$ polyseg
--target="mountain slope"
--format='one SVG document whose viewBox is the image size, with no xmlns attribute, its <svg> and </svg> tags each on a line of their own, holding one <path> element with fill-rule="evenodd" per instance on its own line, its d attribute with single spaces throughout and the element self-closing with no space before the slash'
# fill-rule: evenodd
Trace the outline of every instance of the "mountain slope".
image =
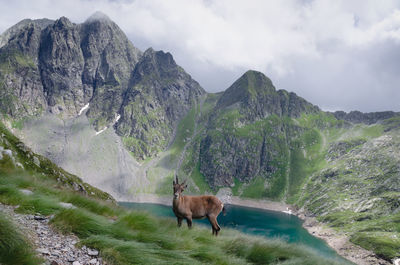
<svg viewBox="0 0 400 265">
<path fill-rule="evenodd" d="M 315 214 L 320 220 L 329 224 L 336 229 L 343 230 L 350 236 L 351 241 L 373 251 L 383 258 L 390 260 L 400 256 L 400 203 L 400 170 L 399 166 L 400 150 L 400 121 L 398 117 L 382 121 L 383 124 L 364 126 L 352 129 L 351 133 L 344 133 L 326 147 L 325 158 L 327 162 L 323 169 L 316 172 L 310 176 L 297 203 L 309 212 Z"/>
<path fill-rule="evenodd" d="M 248 236 L 236 231 L 224 230 L 217 239 L 207 228 L 199 226 L 190 230 L 176 227 L 175 220 L 156 218 L 143 212 L 129 211 L 109 202 L 112 198 L 107 194 L 96 189 L 58 167 L 45 158 L 32 152 L 0 123 L 0 204 L 19 206 L 12 208 L 19 214 L 34 214 L 44 224 L 61 233 L 76 235 L 80 240 L 74 246 L 86 252 L 87 247 L 97 249 L 102 260 L 110 264 L 267 264 L 315 264 L 321 261 L 325 264 L 349 264 L 333 260 L 326 259 L 303 247 L 277 240 L 269 240 Z M 4 264 L 43 264 L 43 260 L 37 258 L 34 249 L 38 247 L 33 240 L 27 240 L 28 233 L 21 234 L 20 228 L 10 222 L 5 211 L 0 206 L 0 233 L 2 237 L 0 244 L 0 261 Z M 51 257 L 48 261 L 65 262 L 55 250 L 50 246 L 41 257 L 45 259 Z M 60 242 L 55 238 L 47 238 L 44 232 L 40 240 L 46 240 L 61 245 L 66 242 Z M 70 253 L 75 257 L 76 253 Z M 14 254 L 18 257 L 9 256 Z"/>
<path fill-rule="evenodd" d="M 200 98 L 205 92 L 196 81 L 195 81 L 180 67 L 175 62 L 171 54 L 158 51 L 157 52 L 150 48 L 143 55 L 136 67 L 132 75 L 130 88 L 126 91 L 121 108 L 121 120 L 116 126 L 116 131 L 120 136 L 125 136 L 124 141 L 129 150 L 137 157 L 144 158 L 149 156 L 153 156 L 165 148 L 169 142 L 179 120 L 183 118 L 193 106 L 199 102 Z"/>
<path fill-rule="evenodd" d="M 95 14 L 82 24 L 75 24 L 63 17 L 55 21 L 45 20 L 24 20 L 0 36 L 0 110 L 7 125 L 36 151 L 95 185 L 111 193 L 121 200 L 145 193 L 170 194 L 170 184 L 175 174 L 187 176 L 191 193 L 216 193 L 220 189 L 230 190 L 233 195 L 258 199 L 265 198 L 288 202 L 349 233 L 353 241 L 375 251 L 387 259 L 398 256 L 398 226 L 384 226 L 371 219 L 398 223 L 399 174 L 396 166 L 398 155 L 399 114 L 392 112 L 371 113 L 349 112 L 325 112 L 293 93 L 276 89 L 269 78 L 257 71 L 247 71 L 225 91 L 217 94 L 207 94 L 174 60 L 170 53 L 149 49 L 143 53 L 133 46 L 116 24 L 102 14 Z M 366 244 L 367 239 L 374 242 L 373 246 Z"/>
<path fill-rule="evenodd" d="M 48 156 L 59 165 L 84 178 L 91 183 L 108 191 L 120 199 L 127 195 L 129 189 L 134 193 L 145 190 L 150 184 L 146 174 L 136 174 L 140 165 L 137 161 L 153 156 L 165 149 L 173 139 L 178 123 L 193 107 L 198 105 L 205 92 L 183 69 L 176 64 L 171 54 L 149 49 L 144 54 L 133 46 L 118 26 L 102 13 L 96 13 L 81 24 L 75 24 L 63 17 L 55 21 L 47 20 L 24 20 L 1 35 L 2 45 L 0 49 L 0 109 L 4 116 L 3 120 L 38 153 Z"/>
<path fill-rule="evenodd" d="M 242 193 L 248 197 L 271 197 L 280 198 L 286 194 L 291 182 L 296 180 L 291 179 L 289 162 L 292 156 L 292 150 L 299 139 L 307 133 L 311 133 L 310 129 L 299 126 L 292 120 L 303 115 L 308 115 L 320 113 L 319 109 L 293 93 L 289 93 L 283 90 L 276 91 L 270 80 L 260 72 L 248 71 L 220 96 L 207 122 L 206 129 L 199 144 L 199 169 L 214 190 L 219 186 L 234 186 L 243 183 L 253 183 L 258 186 L 258 190 L 239 191 L 237 186 L 236 191 Z"/>
</svg>

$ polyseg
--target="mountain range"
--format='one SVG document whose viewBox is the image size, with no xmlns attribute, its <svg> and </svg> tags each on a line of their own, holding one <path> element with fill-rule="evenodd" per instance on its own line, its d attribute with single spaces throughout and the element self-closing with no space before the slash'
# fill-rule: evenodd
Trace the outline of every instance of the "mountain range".
<svg viewBox="0 0 400 265">
<path fill-rule="evenodd" d="M 216 193 L 221 190 L 236 196 L 258 199 L 265 198 L 290 203 L 300 210 L 348 233 L 352 241 L 388 259 L 399 256 L 400 236 L 400 114 L 392 111 L 371 113 L 351 112 L 326 112 L 292 92 L 276 89 L 270 79 L 261 72 L 249 70 L 224 91 L 219 93 L 207 93 L 183 68 L 176 64 L 172 54 L 150 48 L 143 52 L 136 48 L 117 25 L 104 14 L 96 13 L 81 24 L 76 24 L 64 17 L 54 21 L 46 19 L 23 20 L 0 35 L 0 107 L 3 122 L 31 148 L 87 182 L 111 194 L 118 200 L 129 200 L 135 196 L 145 194 L 170 195 L 172 180 L 176 174 L 188 180 L 190 193 Z"/>
</svg>

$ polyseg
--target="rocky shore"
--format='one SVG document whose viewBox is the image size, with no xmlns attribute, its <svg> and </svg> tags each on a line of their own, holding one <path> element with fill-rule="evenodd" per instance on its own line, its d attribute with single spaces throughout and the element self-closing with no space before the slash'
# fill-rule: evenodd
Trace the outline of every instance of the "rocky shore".
<svg viewBox="0 0 400 265">
<path fill-rule="evenodd" d="M 0 204 L 0 210 L 8 216 L 22 231 L 31 242 L 39 256 L 43 258 L 46 265 L 63 265 L 67 264 L 78 265 L 98 265 L 105 264 L 99 254 L 98 250 L 87 248 L 86 246 L 78 247 L 77 244 L 79 240 L 75 235 L 64 235 L 54 230 L 49 224 L 50 218 L 39 215 L 33 215 L 19 214 L 14 211 L 16 207 Z"/>
<path fill-rule="evenodd" d="M 330 228 L 317 221 L 315 217 L 309 216 L 302 211 L 295 213 L 295 214 L 304 221 L 303 226 L 308 232 L 314 236 L 322 239 L 341 256 L 359 265 L 390 265 L 391 263 L 378 257 L 371 251 L 362 248 L 350 242 L 348 237 L 344 234 Z"/>
</svg>

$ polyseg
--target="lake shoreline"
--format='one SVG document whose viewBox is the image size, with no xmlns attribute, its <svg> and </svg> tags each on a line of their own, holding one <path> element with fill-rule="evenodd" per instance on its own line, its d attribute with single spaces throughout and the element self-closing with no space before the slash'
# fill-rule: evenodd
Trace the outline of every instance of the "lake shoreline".
<svg viewBox="0 0 400 265">
<path fill-rule="evenodd" d="M 304 221 L 302 226 L 312 235 L 323 240 L 342 257 L 356 264 L 361 265 L 379 264 L 384 265 L 391 265 L 392 263 L 379 258 L 371 251 L 366 250 L 350 242 L 348 236 L 332 229 L 322 223 L 302 210 L 297 211 L 287 210 L 292 208 L 291 205 L 280 202 L 265 200 L 242 199 L 236 196 L 228 196 L 230 197 L 220 199 L 226 204 L 275 211 L 288 213 L 290 212 Z M 123 200 L 124 202 L 147 203 L 152 203 L 170 206 L 172 205 L 172 197 L 164 197 L 151 194 L 141 194 L 128 198 L 130 199 Z"/>
<path fill-rule="evenodd" d="M 323 240 L 333 249 L 341 256 L 350 261 L 356 264 L 361 265 L 369 265 L 373 264 L 386 265 L 390 265 L 393 264 L 376 256 L 376 254 L 372 252 L 350 242 L 349 237 L 345 233 L 337 231 L 327 226 L 323 223 L 319 222 L 316 218 L 309 215 L 302 210 L 293 213 L 298 217 L 303 220 L 303 227 L 312 235 Z"/>
</svg>

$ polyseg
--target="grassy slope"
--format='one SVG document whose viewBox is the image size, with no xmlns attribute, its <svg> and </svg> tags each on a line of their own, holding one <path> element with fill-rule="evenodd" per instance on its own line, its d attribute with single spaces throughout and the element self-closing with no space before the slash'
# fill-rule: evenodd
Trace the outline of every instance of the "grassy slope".
<svg viewBox="0 0 400 265">
<path fill-rule="evenodd" d="M 0 264 L 11 264 L 15 265 L 20 264 L 27 265 L 40 264 L 41 262 L 40 258 L 35 257 L 35 253 L 29 241 L 28 242 L 22 233 L 9 218 L 0 211 Z"/>
<path fill-rule="evenodd" d="M 317 153 L 313 152 L 320 164 L 315 170 L 311 171 L 304 187 L 293 202 L 300 207 L 304 207 L 309 211 L 316 214 L 319 220 L 340 231 L 344 231 L 350 238 L 352 242 L 373 251 L 383 258 L 390 260 L 400 255 L 400 215 L 398 211 L 400 196 L 398 178 L 397 162 L 394 154 L 398 153 L 398 147 L 400 142 L 398 130 L 383 132 L 397 121 L 393 121 L 387 125 L 357 125 L 350 128 L 330 126 L 320 131 L 321 135 L 325 142 Z M 385 143 L 379 146 L 386 134 L 393 138 Z"/>
<path fill-rule="evenodd" d="M 65 233 L 74 233 L 82 240 L 80 244 L 99 249 L 102 257 L 111 264 L 202 264 L 206 263 L 217 264 L 319 264 L 322 260 L 324 264 L 335 264 L 334 261 L 325 260 L 300 246 L 289 244 L 276 240 L 269 240 L 247 236 L 235 231 L 224 230 L 218 238 L 213 237 L 209 229 L 197 227 L 191 230 L 184 228 L 178 229 L 174 220 L 156 218 L 142 212 L 129 211 L 98 198 L 103 196 L 88 196 L 73 190 L 68 184 L 57 181 L 51 173 L 44 172 L 38 167 L 25 167 L 25 170 L 15 167 L 10 157 L 4 156 L 0 164 L 0 203 L 12 205 L 21 205 L 16 210 L 21 213 L 39 213 L 45 215 L 54 215 L 50 225 Z M 11 252 L 17 253 L 21 264 L 40 264 L 41 262 L 34 257 L 30 243 L 25 240 L 20 233 L 13 233 L 16 229 L 0 215 L 1 234 L 9 237 L 6 242 L 15 242 L 11 249 L 0 237 L 0 261 L 6 264 Z M 2 146 L 6 146 L 14 139 L 9 138 L 10 134 L 3 128 Z M 77 209 L 63 209 L 58 202 L 69 202 L 75 205 Z M 30 159 L 21 153 L 16 158 L 16 162 L 24 160 L 24 164 L 28 165 Z M 19 191 L 23 188 L 31 190 L 33 194 L 29 196 Z M 13 259 L 14 264 L 20 263 Z M 58 168 L 53 165 L 55 171 Z"/>
<path fill-rule="evenodd" d="M 299 207 L 303 207 L 318 215 L 320 220 L 341 231 L 345 231 L 353 242 L 367 249 L 372 250 L 381 257 L 389 260 L 399 256 L 400 242 L 399 213 L 392 212 L 398 208 L 398 200 L 400 196 L 399 192 L 377 192 L 380 194 L 372 194 L 363 188 L 363 184 L 378 185 L 379 181 L 385 181 L 389 176 L 385 172 L 381 172 L 380 179 L 369 177 L 362 181 L 340 174 L 337 182 L 319 182 L 320 173 L 332 167 L 329 157 L 338 155 L 330 153 L 333 145 L 345 145 L 344 154 L 355 148 L 384 134 L 385 129 L 396 127 L 400 122 L 397 118 L 385 122 L 384 125 L 351 125 L 335 119 L 331 114 L 319 113 L 320 114 L 304 115 L 295 120 L 285 118 L 283 122 L 288 128 L 297 126 L 303 129 L 292 133 L 287 156 L 283 155 L 282 161 L 276 161 L 276 165 L 282 167 L 272 179 L 269 185 L 265 185 L 265 179 L 261 176 L 256 177 L 249 183 L 241 183 L 235 180 L 235 185 L 232 189 L 234 195 L 252 198 L 260 198 L 265 197 L 275 199 L 284 200 Z M 191 179 L 199 188 L 191 192 L 210 192 L 209 188 L 198 168 L 197 157 L 193 154 L 198 153 L 200 139 L 197 139 L 187 157 L 186 162 L 187 172 L 191 173 Z M 259 137 L 253 132 L 261 130 L 269 130 L 266 121 L 259 122 L 238 128 L 224 128 L 239 137 Z M 361 213 L 356 212 L 351 208 L 347 210 L 339 207 L 346 203 L 360 203 L 360 197 L 381 199 L 380 204 L 375 205 L 372 210 Z M 219 124 L 226 127 L 234 124 L 235 116 L 235 109 L 220 118 L 225 120 Z M 357 198 L 353 196 L 346 196 L 345 188 L 356 181 L 353 192 L 359 195 Z M 373 171 L 381 171 L 383 165 L 367 162 Z M 326 204 L 332 204 L 325 213 L 318 210 Z M 285 158 L 288 162 L 289 171 L 282 162 Z M 386 209 L 380 212 L 375 211 L 376 208 Z M 338 161 L 337 163 L 343 168 L 343 162 Z M 387 210 L 388 205 L 393 210 Z M 210 103 L 208 112 L 212 108 Z M 400 133 L 395 131 L 394 136 Z M 319 192 L 320 197 L 316 196 Z"/>
</svg>

